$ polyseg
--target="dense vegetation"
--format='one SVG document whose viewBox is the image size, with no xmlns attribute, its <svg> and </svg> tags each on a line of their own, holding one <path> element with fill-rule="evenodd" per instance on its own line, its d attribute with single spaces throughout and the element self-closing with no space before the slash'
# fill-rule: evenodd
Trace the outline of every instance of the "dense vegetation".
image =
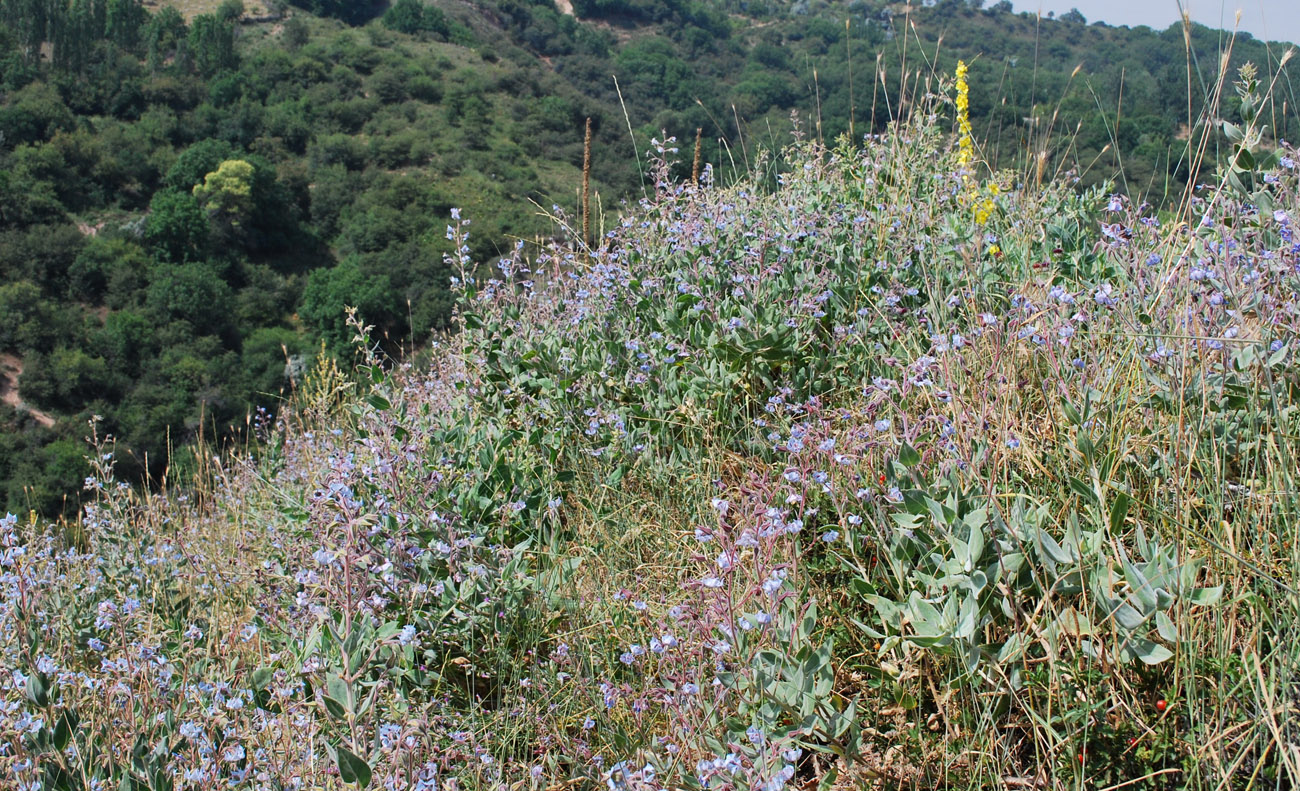
<svg viewBox="0 0 1300 791">
<path fill-rule="evenodd" d="M 614 791 L 953 788 L 1293 789 L 1300 780 L 1295 689 L 1300 677 L 1300 463 L 1300 305 L 1300 173 L 1294 148 L 1272 149 L 1255 135 L 1270 74 L 1241 70 L 1229 154 L 1176 214 L 1064 178 L 1019 185 L 981 160 L 965 113 L 984 90 L 966 83 L 964 67 L 865 146 L 823 147 L 805 136 L 737 184 L 674 179 L 675 140 L 661 140 L 650 158 L 648 196 L 594 246 L 558 239 L 483 262 L 464 244 L 473 216 L 452 211 L 450 255 L 460 332 L 433 345 L 426 362 L 394 364 L 359 324 L 355 372 L 322 357 L 278 417 L 258 419 L 256 454 L 199 456 L 192 487 L 155 491 L 116 485 L 117 446 L 100 440 L 89 486 L 95 497 L 72 533 L 9 515 L 0 527 L 0 783 L 26 791 L 278 789 L 610 789 Z M 257 170 L 221 164 L 198 193 L 202 201 Z"/>
<path fill-rule="evenodd" d="M 1217 81 L 1222 34 L 1193 26 L 1187 53 L 1182 31 L 1111 28 L 1072 17 L 1054 22 L 949 0 L 902 17 L 882 4 L 671 0 L 578 0 L 570 17 L 548 1 L 488 0 L 469 4 L 365 3 L 301 0 L 288 18 L 246 24 L 239 0 L 230 0 L 188 20 L 169 7 L 150 13 L 136 0 L 0 0 L 0 310 L 7 319 L 0 331 L 0 500 L 12 511 L 75 514 L 84 467 L 85 420 L 96 414 L 119 443 L 118 472 L 123 480 L 158 479 L 194 436 L 245 437 L 250 414 L 271 408 L 322 342 L 333 355 L 350 355 L 344 306 L 356 306 L 391 353 L 450 327 L 448 210 L 460 205 L 477 222 L 466 243 L 477 262 L 574 227 L 585 117 L 594 119 L 596 209 L 612 216 L 621 200 L 645 194 L 645 149 L 665 131 L 689 142 L 703 128 L 703 157 L 721 183 L 744 176 L 768 150 L 786 143 L 795 109 L 828 144 L 851 129 L 858 139 L 914 106 L 961 55 L 972 61 L 972 119 L 987 160 L 1035 180 L 1077 165 L 1085 186 L 1116 178 L 1119 190 L 1162 204 L 1193 179 L 1201 139 L 1183 140 Z M 1279 54 L 1246 37 L 1236 40 L 1230 62 L 1275 63 Z M 1285 130 L 1288 114 L 1269 103 L 1264 113 Z M 1274 93 L 1296 105 L 1285 72 Z M 1210 161 L 1220 154 L 1217 132 L 1205 140 Z M 613 225 L 600 214 L 596 234 Z"/>
</svg>

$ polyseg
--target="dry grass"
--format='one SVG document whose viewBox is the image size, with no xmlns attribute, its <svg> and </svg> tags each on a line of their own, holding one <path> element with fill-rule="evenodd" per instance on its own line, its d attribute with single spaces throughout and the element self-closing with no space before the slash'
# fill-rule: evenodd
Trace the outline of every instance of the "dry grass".
<svg viewBox="0 0 1300 791">
<path fill-rule="evenodd" d="M 155 12 L 164 7 L 171 6 L 177 8 L 188 21 L 200 15 L 215 13 L 223 0 L 145 0 L 144 4 L 151 12 Z M 246 17 L 256 17 L 265 16 L 270 13 L 264 0 L 244 0 Z"/>
</svg>

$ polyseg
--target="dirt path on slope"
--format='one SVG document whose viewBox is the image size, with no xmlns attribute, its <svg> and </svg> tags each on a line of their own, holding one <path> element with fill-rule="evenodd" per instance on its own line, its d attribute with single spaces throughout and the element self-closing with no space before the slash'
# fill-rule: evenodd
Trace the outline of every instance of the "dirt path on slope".
<svg viewBox="0 0 1300 791">
<path fill-rule="evenodd" d="M 27 413 L 39 424 L 45 427 L 52 427 L 55 423 L 54 418 L 48 414 L 23 403 L 18 392 L 18 382 L 23 372 L 23 365 L 21 359 L 14 355 L 6 353 L 0 355 L 0 402 Z"/>
</svg>

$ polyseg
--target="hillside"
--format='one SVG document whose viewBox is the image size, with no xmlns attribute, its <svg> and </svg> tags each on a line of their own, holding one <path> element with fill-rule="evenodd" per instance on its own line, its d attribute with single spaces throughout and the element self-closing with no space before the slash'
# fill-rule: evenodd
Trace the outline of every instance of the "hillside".
<svg viewBox="0 0 1300 791">
<path fill-rule="evenodd" d="M 585 118 L 593 119 L 594 234 L 614 228 L 623 201 L 640 199 L 649 187 L 646 151 L 667 133 L 689 144 L 702 129 L 702 156 L 721 184 L 744 178 L 789 139 L 794 110 L 821 142 L 882 131 L 965 58 L 971 65 L 972 121 L 984 160 L 1033 181 L 1076 170 L 1083 188 L 1113 181 L 1118 191 L 1165 207 L 1225 155 L 1226 138 L 1203 118 L 1229 44 L 1218 32 L 1193 27 L 1188 51 L 1181 31 L 1126 30 L 947 2 L 924 8 L 869 3 L 691 2 L 684 0 L 581 0 L 567 14 L 549 3 L 518 0 L 376 4 L 312 0 L 269 10 L 289 17 L 258 22 L 259 7 L 237 2 L 144 6 L 133 0 L 2 0 L 0 18 L 0 308 L 11 319 L 0 333 L 0 351 L 21 364 L 21 378 L 7 377 L 0 415 L 0 499 L 14 512 L 76 515 L 80 503 L 86 421 L 96 414 L 119 445 L 119 475 L 133 482 L 187 474 L 194 439 L 248 444 L 259 408 L 274 411 L 321 344 L 346 363 L 352 358 L 343 307 L 356 306 L 390 354 L 415 349 L 452 324 L 446 227 L 454 205 L 476 220 L 467 242 L 475 261 L 488 262 L 523 241 L 529 249 L 576 228 Z M 1293 61 L 1285 65 L 1262 111 L 1279 138 L 1294 130 Z M 1273 76 L 1282 51 L 1243 37 L 1232 43 L 1225 75 L 1249 59 Z"/>
<path fill-rule="evenodd" d="M 805 127 L 781 154 L 782 169 L 722 185 L 708 167 L 697 184 L 671 176 L 690 152 L 663 140 L 650 155 L 648 196 L 593 247 L 562 238 L 482 262 L 463 243 L 478 218 L 451 211 L 458 334 L 438 338 L 420 364 L 392 362 L 358 323 L 356 376 L 322 356 L 279 416 L 258 418 L 256 453 L 201 456 L 187 485 L 156 492 L 117 485 L 117 447 L 99 437 L 87 486 L 95 498 L 72 534 L 12 515 L 0 523 L 0 778 L 19 789 L 667 789 L 1290 788 L 1299 780 L 1296 685 L 1300 675 L 1300 500 L 1297 496 L 1300 170 L 1291 147 L 1273 162 L 1249 134 L 1222 173 L 1173 221 L 1122 196 L 1057 179 L 1019 189 L 978 158 L 962 110 L 978 91 L 961 72 L 866 145 L 823 149 Z M 1247 134 L 1261 87 L 1241 78 Z"/>
</svg>

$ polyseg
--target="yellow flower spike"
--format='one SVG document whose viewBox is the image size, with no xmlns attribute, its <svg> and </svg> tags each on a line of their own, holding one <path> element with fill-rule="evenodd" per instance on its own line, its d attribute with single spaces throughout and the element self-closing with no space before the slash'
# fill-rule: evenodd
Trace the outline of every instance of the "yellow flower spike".
<svg viewBox="0 0 1300 791">
<path fill-rule="evenodd" d="M 956 87 L 957 95 L 956 102 L 959 133 L 959 144 L 958 159 L 959 165 L 965 166 L 972 161 L 974 151 L 969 114 L 969 86 L 967 78 L 968 68 L 964 61 L 959 60 L 956 71 Z"/>
<path fill-rule="evenodd" d="M 959 136 L 958 145 L 958 165 L 961 170 L 965 170 L 974 162 L 974 146 L 969 114 L 969 93 L 968 68 L 964 61 L 959 60 L 955 74 L 956 80 L 956 105 Z M 987 197 L 981 200 L 979 186 L 971 182 L 962 200 L 973 206 L 977 224 L 983 225 L 992 211 L 993 205 L 991 198 Z M 990 185 L 990 195 L 997 195 L 996 185 Z M 963 172 L 961 176 L 963 182 L 967 182 L 969 175 Z"/>
</svg>

